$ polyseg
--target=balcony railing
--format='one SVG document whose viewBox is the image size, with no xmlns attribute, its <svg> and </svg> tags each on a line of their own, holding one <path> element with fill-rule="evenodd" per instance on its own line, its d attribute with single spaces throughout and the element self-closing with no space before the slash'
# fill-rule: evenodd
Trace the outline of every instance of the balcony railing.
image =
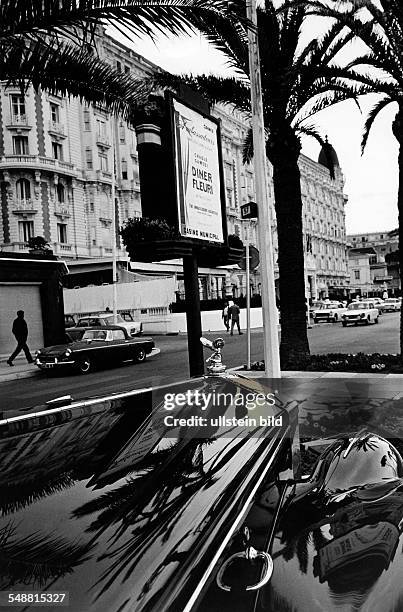
<svg viewBox="0 0 403 612">
<path fill-rule="evenodd" d="M 27 167 L 37 169 L 47 169 L 60 172 L 74 176 L 77 176 L 77 171 L 74 165 L 70 163 L 52 158 L 42 156 L 28 155 L 7 155 L 0 158 L 0 169 L 5 169 L 19 167 Z"/>
<path fill-rule="evenodd" d="M 55 133 L 55 134 L 63 136 L 65 135 L 65 129 L 63 124 L 59 122 L 54 121 L 50 121 L 49 124 L 49 132 Z"/>
<path fill-rule="evenodd" d="M 37 206 L 34 200 L 30 199 L 24 199 L 16 198 L 13 202 L 13 212 L 17 213 L 30 212 L 36 212 L 37 210 Z"/>
<path fill-rule="evenodd" d="M 97 144 L 108 147 L 110 146 L 110 140 L 108 135 L 102 134 L 97 134 L 96 136 L 96 140 Z"/>
<path fill-rule="evenodd" d="M 12 114 L 11 117 L 9 125 L 13 127 L 28 127 L 28 120 L 26 115 L 24 114 Z"/>
<path fill-rule="evenodd" d="M 68 204 L 63 203 L 59 203 L 57 202 L 55 206 L 55 214 L 58 215 L 66 217 L 70 217 L 70 210 Z"/>
</svg>

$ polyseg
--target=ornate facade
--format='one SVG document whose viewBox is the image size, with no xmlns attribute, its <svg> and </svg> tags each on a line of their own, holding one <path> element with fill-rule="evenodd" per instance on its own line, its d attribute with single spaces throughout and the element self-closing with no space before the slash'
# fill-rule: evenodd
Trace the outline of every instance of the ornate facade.
<svg viewBox="0 0 403 612">
<path fill-rule="evenodd" d="M 4 83 L 0 90 L 0 177 L 1 183 L 0 248 L 8 251 L 25 252 L 29 237 L 41 235 L 48 241 L 55 254 L 66 259 L 109 258 L 112 251 L 112 204 L 111 199 L 112 137 L 115 141 L 116 171 L 117 223 L 121 224 L 126 218 L 141 215 L 139 174 L 135 131 L 124 122 L 111 117 L 105 108 L 88 106 L 75 99 L 66 99 L 28 88 L 23 96 L 18 87 L 7 87 Z M 332 180 L 326 167 L 302 155 L 300 163 L 304 204 L 304 221 L 307 291 L 312 298 L 326 296 L 336 288 L 341 290 L 346 283 L 347 263 L 343 188 L 344 182 L 340 167 L 336 166 L 336 179 Z M 241 220 L 240 205 L 255 200 L 253 167 L 242 163 L 242 144 L 248 128 L 247 119 L 229 107 L 214 108 L 214 113 L 222 122 L 223 151 L 227 206 L 228 230 L 258 246 L 257 222 Z M 99 55 L 119 70 L 138 76 L 151 74 L 159 68 L 106 35 L 99 38 Z M 229 269 L 227 275 L 226 292 L 238 296 L 246 292 L 245 275 L 241 270 Z M 261 293 L 258 271 L 251 278 L 252 293 Z M 275 266 L 277 261 L 276 248 L 275 215 L 271 205 Z M 272 179 L 268 173 L 270 194 L 273 199 Z M 210 283 L 206 283 L 206 296 L 210 298 Z M 119 259 L 127 258 L 125 251 L 120 250 Z"/>
</svg>

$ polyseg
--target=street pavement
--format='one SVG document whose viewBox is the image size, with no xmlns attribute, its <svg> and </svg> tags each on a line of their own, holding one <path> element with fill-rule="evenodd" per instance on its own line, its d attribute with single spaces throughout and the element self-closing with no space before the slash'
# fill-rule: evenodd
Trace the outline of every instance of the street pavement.
<svg viewBox="0 0 403 612">
<path fill-rule="evenodd" d="M 95 372 L 86 376 L 70 375 L 48 376 L 40 371 L 36 377 L 0 383 L 0 418 L 18 413 L 23 414 L 29 411 L 31 407 L 40 405 L 56 397 L 69 394 L 75 399 L 79 399 L 139 388 L 161 385 L 188 379 L 189 374 L 187 356 L 187 337 L 183 334 L 176 336 L 155 336 L 155 343 L 161 350 L 161 354 L 141 364 L 125 363 L 113 368 Z M 348 353 L 364 352 L 399 353 L 399 313 L 390 313 L 382 316 L 378 325 L 351 327 L 344 328 L 339 324 L 318 324 L 308 331 L 311 353 L 343 352 Z M 224 332 L 206 333 L 206 337 L 213 338 L 222 335 L 226 342 L 223 352 L 224 362 L 229 368 L 241 365 L 246 362 L 246 334 L 230 336 Z M 263 355 L 262 330 L 252 330 L 252 360 L 262 359 Z M 3 362 L 0 366 L 0 381 L 15 369 L 22 373 L 32 371 L 33 366 L 19 365 L 12 369 Z M 212 353 L 205 351 L 206 358 Z"/>
</svg>

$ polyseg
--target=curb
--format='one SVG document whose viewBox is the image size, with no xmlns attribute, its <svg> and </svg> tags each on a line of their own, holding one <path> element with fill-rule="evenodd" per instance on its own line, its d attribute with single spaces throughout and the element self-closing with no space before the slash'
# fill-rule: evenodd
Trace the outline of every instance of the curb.
<svg viewBox="0 0 403 612">
<path fill-rule="evenodd" d="M 21 379 L 35 377 L 39 375 L 40 371 L 32 370 L 34 371 L 28 371 L 18 372 L 6 374 L 0 374 L 0 384 L 4 382 L 9 382 L 9 381 Z"/>
</svg>

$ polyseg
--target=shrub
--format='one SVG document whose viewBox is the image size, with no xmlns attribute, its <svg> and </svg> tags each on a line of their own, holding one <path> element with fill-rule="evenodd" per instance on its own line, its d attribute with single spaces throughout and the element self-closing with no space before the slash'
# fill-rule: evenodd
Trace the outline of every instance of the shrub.
<svg viewBox="0 0 403 612">
<path fill-rule="evenodd" d="M 240 239 L 238 235 L 234 234 L 229 234 L 228 237 L 228 246 L 232 248 L 241 249 L 245 248 L 244 247 L 243 241 Z"/>
<path fill-rule="evenodd" d="M 380 372 L 385 373 L 403 373 L 403 363 L 400 355 L 390 354 L 381 354 L 377 353 L 371 354 L 367 354 L 361 353 L 353 354 L 332 353 L 321 355 L 311 355 L 305 362 L 295 363 L 288 369 L 308 371 L 318 371 L 376 373 Z M 257 371 L 264 370 L 264 361 L 260 361 L 252 364 L 251 369 Z"/>
<path fill-rule="evenodd" d="M 31 237 L 28 241 L 28 248 L 32 250 L 48 251 L 50 250 L 50 246 L 48 242 L 46 241 L 44 237 L 40 236 L 34 236 L 36 237 Z"/>
<path fill-rule="evenodd" d="M 135 246 L 140 242 L 144 242 L 162 240 L 169 240 L 178 239 L 179 235 L 176 229 L 171 226 L 163 219 L 157 218 L 139 217 L 137 218 L 129 218 L 120 229 L 120 234 L 125 247 L 135 249 Z"/>
</svg>

